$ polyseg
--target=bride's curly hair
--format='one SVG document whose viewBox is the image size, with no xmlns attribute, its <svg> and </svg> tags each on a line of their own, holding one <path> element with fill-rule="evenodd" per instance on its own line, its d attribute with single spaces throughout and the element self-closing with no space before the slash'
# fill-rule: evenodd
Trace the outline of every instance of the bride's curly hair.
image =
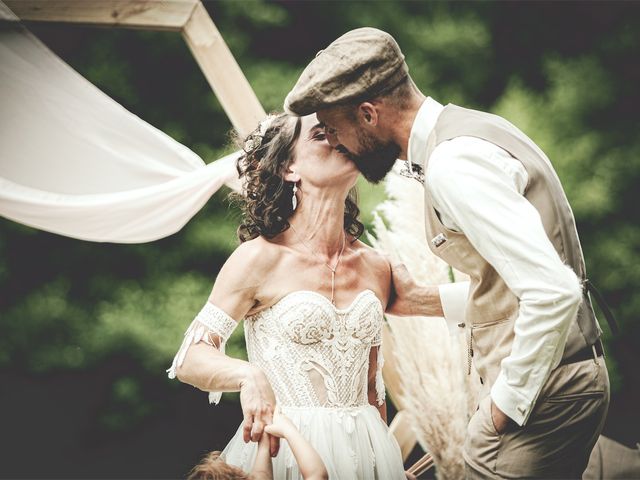
<svg viewBox="0 0 640 480">
<path fill-rule="evenodd" d="M 294 159 L 294 148 L 300 135 L 301 127 L 301 118 L 281 113 L 276 115 L 271 115 L 259 125 L 257 129 L 246 138 L 242 145 L 243 153 L 238 159 L 237 168 L 242 184 L 241 195 L 236 194 L 233 198 L 239 202 L 242 213 L 242 221 L 236 232 L 241 243 L 260 236 L 271 239 L 289 228 L 288 219 L 293 215 L 292 200 L 294 183 L 283 180 L 283 176 Z M 345 200 L 344 225 L 345 231 L 356 239 L 360 237 L 364 231 L 364 225 L 358 220 L 357 193 L 354 187 Z"/>
</svg>

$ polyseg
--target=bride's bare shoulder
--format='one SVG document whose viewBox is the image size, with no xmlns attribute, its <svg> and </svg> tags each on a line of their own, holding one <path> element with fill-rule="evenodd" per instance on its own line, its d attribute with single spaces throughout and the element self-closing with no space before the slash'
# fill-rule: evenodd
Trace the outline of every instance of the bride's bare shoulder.
<svg viewBox="0 0 640 480">
<path fill-rule="evenodd" d="M 390 263 L 386 255 L 358 240 L 353 244 L 354 248 L 360 259 L 358 268 L 361 274 L 361 278 L 366 279 L 365 286 L 374 290 L 385 305 L 388 300 L 391 293 L 391 272 Z"/>
<path fill-rule="evenodd" d="M 281 254 L 281 247 L 273 241 L 260 236 L 255 238 L 241 243 L 232 253 L 225 264 L 225 267 L 230 267 L 237 271 L 243 272 L 247 274 L 261 274 L 267 271 L 275 265 L 279 259 Z"/>
<path fill-rule="evenodd" d="M 270 270 L 277 260 L 275 256 L 277 252 L 271 243 L 262 239 L 254 239 L 240 244 L 232 253 L 217 273 L 209 300 L 223 309 L 235 318 L 242 318 L 254 305 L 263 285 L 268 279 Z"/>
<path fill-rule="evenodd" d="M 367 267 L 373 269 L 382 274 L 390 275 L 390 261 L 387 255 L 375 249 L 359 240 L 356 240 L 353 245 L 355 250 L 361 255 Z"/>
</svg>

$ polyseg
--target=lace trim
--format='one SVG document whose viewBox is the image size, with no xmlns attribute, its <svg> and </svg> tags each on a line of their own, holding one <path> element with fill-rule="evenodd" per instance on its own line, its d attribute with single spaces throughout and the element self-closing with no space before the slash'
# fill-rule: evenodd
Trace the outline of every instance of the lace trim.
<svg viewBox="0 0 640 480">
<path fill-rule="evenodd" d="M 376 399 L 377 405 L 380 406 L 385 402 L 386 394 L 382 371 L 384 363 L 384 359 L 382 351 L 382 335 L 383 327 L 381 324 L 372 342 L 372 348 L 377 348 L 376 379 L 375 377 Z"/>
<path fill-rule="evenodd" d="M 173 360 L 171 367 L 166 370 L 170 379 L 176 378 L 176 371 L 183 363 L 190 346 L 199 342 L 203 341 L 214 348 L 219 348 L 221 353 L 225 354 L 225 346 L 227 341 L 237 326 L 237 322 L 217 306 L 207 302 L 189 326 L 184 335 L 183 341 L 178 351 Z M 218 404 L 220 400 L 222 392 L 209 392 L 209 403 Z M 216 335 L 220 338 L 220 346 L 216 347 L 211 338 L 211 334 Z"/>
<path fill-rule="evenodd" d="M 378 346 L 377 358 L 376 371 L 375 386 L 376 390 L 376 401 L 378 406 L 381 406 L 384 402 L 386 398 L 386 392 L 382 372 L 383 367 L 384 363 L 384 359 L 381 346 Z"/>
<path fill-rule="evenodd" d="M 372 346 L 381 346 L 382 342 L 382 324 L 379 329 L 378 329 L 374 338 L 372 341 Z"/>
</svg>

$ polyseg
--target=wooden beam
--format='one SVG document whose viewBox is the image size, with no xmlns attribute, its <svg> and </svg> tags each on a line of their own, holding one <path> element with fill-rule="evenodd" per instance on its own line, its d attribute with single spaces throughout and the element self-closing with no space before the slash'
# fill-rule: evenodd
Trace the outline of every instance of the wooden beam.
<svg viewBox="0 0 640 480">
<path fill-rule="evenodd" d="M 248 135 L 266 115 L 257 97 L 215 25 L 202 4 L 198 2 L 182 32 L 186 42 L 235 129 L 242 136 Z"/>
<path fill-rule="evenodd" d="M 2 0 L 0 0 L 0 20 L 5 21 L 19 21 L 19 19 L 9 8 Z"/>
<path fill-rule="evenodd" d="M 66 22 L 148 29 L 181 31 L 191 51 L 235 129 L 242 137 L 251 132 L 266 115 L 258 99 L 218 30 L 200 0 L 2 0 L 23 21 Z"/>
<path fill-rule="evenodd" d="M 151 29 L 160 30 L 181 31 L 184 26 L 189 19 L 196 5 L 200 4 L 199 0 L 3 0 L 10 9 L 23 21 L 63 22 Z"/>
</svg>

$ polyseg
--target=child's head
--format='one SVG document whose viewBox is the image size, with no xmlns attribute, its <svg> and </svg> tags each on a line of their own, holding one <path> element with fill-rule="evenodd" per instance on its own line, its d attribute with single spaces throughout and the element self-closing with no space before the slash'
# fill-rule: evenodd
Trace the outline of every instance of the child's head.
<svg viewBox="0 0 640 480">
<path fill-rule="evenodd" d="M 220 457 L 221 451 L 214 451 L 207 454 L 190 472 L 187 480 L 243 480 L 250 479 L 250 475 L 237 467 L 226 464 Z"/>
</svg>

